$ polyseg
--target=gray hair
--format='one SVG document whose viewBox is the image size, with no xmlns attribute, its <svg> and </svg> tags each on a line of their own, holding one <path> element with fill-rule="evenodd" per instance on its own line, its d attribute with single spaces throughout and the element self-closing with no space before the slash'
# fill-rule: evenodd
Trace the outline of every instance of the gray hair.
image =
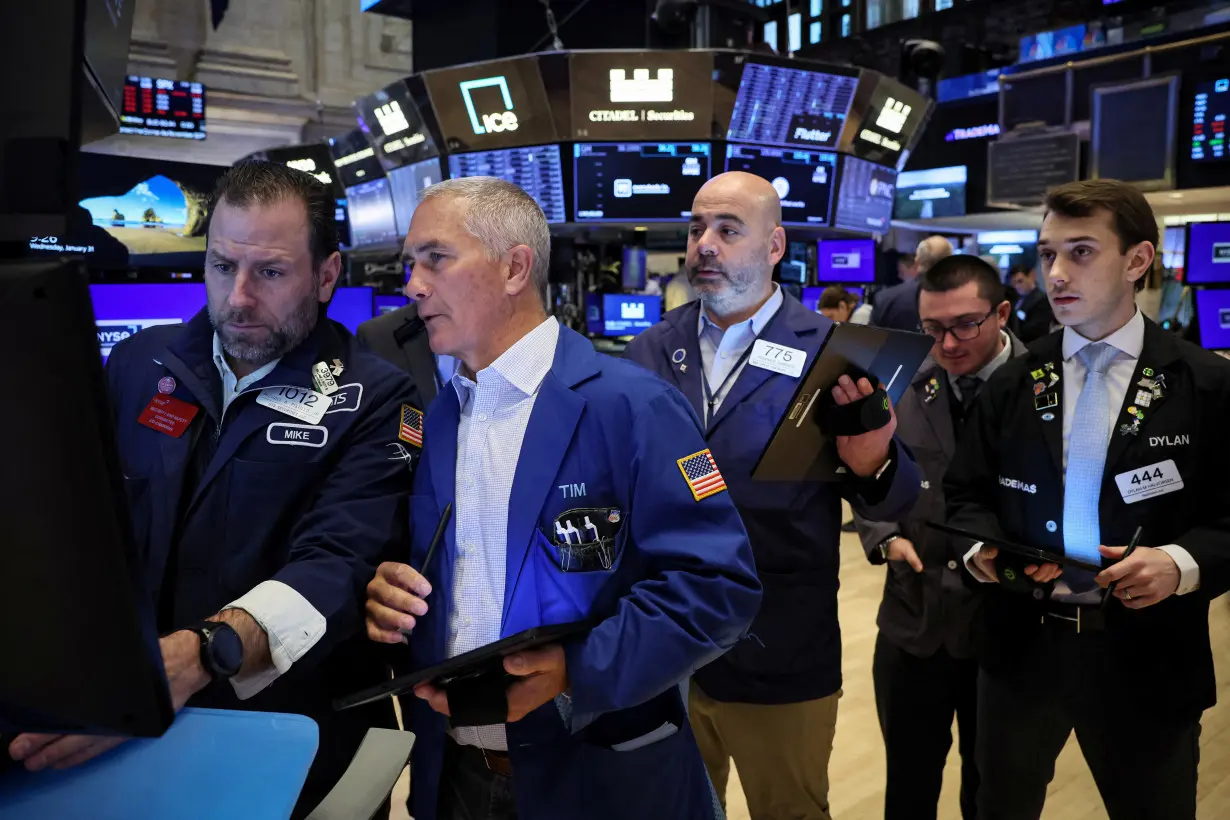
<svg viewBox="0 0 1230 820">
<path fill-rule="evenodd" d="M 917 248 L 915 256 L 917 269 L 920 276 L 930 269 L 940 260 L 953 255 L 953 248 L 951 242 L 945 237 L 934 235 L 921 241 Z"/>
<path fill-rule="evenodd" d="M 468 207 L 464 223 L 466 230 L 485 247 L 489 258 L 494 260 L 515 246 L 524 245 L 530 248 L 533 255 L 531 279 L 543 305 L 547 309 L 548 276 L 550 253 L 550 236 L 548 223 L 542 209 L 532 197 L 517 185 L 495 177 L 478 176 L 446 180 L 429 187 L 423 192 L 421 201 L 439 197 L 453 197 L 464 200 Z"/>
</svg>

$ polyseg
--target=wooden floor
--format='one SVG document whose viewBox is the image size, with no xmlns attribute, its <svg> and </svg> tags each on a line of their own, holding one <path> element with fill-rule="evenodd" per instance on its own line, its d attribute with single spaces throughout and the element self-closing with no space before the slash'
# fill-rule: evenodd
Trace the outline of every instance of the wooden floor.
<svg viewBox="0 0 1230 820">
<path fill-rule="evenodd" d="M 840 704 L 837 733 L 830 768 L 832 814 L 835 820 L 880 820 L 883 809 L 884 757 L 872 691 L 871 664 L 876 631 L 875 618 L 881 595 L 885 569 L 868 565 L 854 534 L 842 536 L 840 615 L 843 636 L 844 694 Z M 1230 598 L 1224 596 L 1213 603 L 1210 619 L 1220 703 L 1204 715 L 1199 787 L 1198 820 L 1225 820 L 1230 817 L 1230 694 Z M 1073 736 L 1059 759 L 1043 820 L 1096 820 L 1106 817 L 1096 789 Z M 944 820 L 960 817 L 957 800 L 959 766 L 955 743 L 946 770 L 939 815 Z M 729 820 L 750 820 L 736 776 L 732 777 L 727 801 Z M 403 805 L 407 780 L 404 776 L 395 795 L 395 805 Z M 404 820 L 406 814 L 395 811 L 394 820 Z"/>
</svg>

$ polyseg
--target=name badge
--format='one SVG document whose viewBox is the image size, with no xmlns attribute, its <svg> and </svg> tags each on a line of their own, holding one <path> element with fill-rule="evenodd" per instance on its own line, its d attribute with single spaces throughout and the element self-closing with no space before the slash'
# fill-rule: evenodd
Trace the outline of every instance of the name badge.
<svg viewBox="0 0 1230 820">
<path fill-rule="evenodd" d="M 748 363 L 752 366 L 797 378 L 802 374 L 807 355 L 805 351 L 789 347 L 773 344 L 764 340 L 758 339 L 754 344 Z"/>
<path fill-rule="evenodd" d="M 333 375 L 329 366 L 325 362 L 320 362 L 312 366 L 313 382 L 316 390 L 322 394 L 326 395 L 330 395 L 338 391 L 339 387 Z"/>
<path fill-rule="evenodd" d="M 328 442 L 329 432 L 327 428 L 317 425 L 306 425 L 290 423 L 274 422 L 267 427 L 267 442 L 271 444 L 323 448 Z"/>
<path fill-rule="evenodd" d="M 1181 490 L 1185 486 L 1173 459 L 1171 459 L 1119 474 L 1114 478 L 1121 493 L 1124 503 L 1129 504 Z"/>
<path fill-rule="evenodd" d="M 175 438 L 182 436 L 199 411 L 199 407 L 159 392 L 150 402 L 137 420 L 140 424 Z"/>
<path fill-rule="evenodd" d="M 311 425 L 319 424 L 332 402 L 328 397 L 309 389 L 290 386 L 264 388 L 256 399 L 258 403 Z"/>
</svg>

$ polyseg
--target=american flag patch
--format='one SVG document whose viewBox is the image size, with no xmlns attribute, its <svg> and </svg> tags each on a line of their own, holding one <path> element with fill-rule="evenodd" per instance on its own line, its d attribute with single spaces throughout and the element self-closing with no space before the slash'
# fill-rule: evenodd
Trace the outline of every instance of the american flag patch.
<svg viewBox="0 0 1230 820">
<path fill-rule="evenodd" d="M 423 446 L 423 416 L 422 412 L 408 405 L 402 405 L 399 438 L 420 448 Z"/>
<path fill-rule="evenodd" d="M 726 489 L 726 484 L 716 465 L 710 450 L 706 449 L 678 460 L 677 463 L 696 501 L 702 500 Z"/>
</svg>

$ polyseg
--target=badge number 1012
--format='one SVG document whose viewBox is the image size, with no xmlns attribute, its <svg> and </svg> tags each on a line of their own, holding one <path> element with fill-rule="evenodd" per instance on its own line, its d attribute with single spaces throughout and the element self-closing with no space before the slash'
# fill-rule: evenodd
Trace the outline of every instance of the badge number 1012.
<svg viewBox="0 0 1230 820">
<path fill-rule="evenodd" d="M 263 389 L 257 399 L 257 403 L 278 411 L 284 414 L 313 425 L 318 424 L 331 404 L 330 398 L 309 389 L 290 386 Z"/>
</svg>

